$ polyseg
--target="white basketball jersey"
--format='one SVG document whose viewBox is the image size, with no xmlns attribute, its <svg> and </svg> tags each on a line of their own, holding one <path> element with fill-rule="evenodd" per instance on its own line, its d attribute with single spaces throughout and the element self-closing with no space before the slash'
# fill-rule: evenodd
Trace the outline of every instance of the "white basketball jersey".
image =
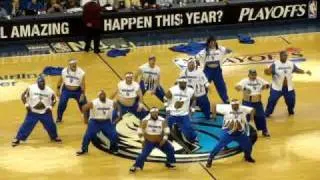
<svg viewBox="0 0 320 180">
<path fill-rule="evenodd" d="M 85 74 L 85 72 L 80 68 L 78 66 L 75 72 L 72 71 L 68 68 L 64 68 L 62 72 L 62 76 L 63 82 L 65 85 L 70 86 L 80 87 L 82 83 L 83 78 Z"/>
<path fill-rule="evenodd" d="M 194 94 L 194 90 L 192 88 L 188 87 L 187 86 L 185 90 L 181 90 L 177 84 L 169 89 L 172 95 L 172 98 L 168 107 L 169 112 L 170 110 L 170 115 L 177 116 L 184 116 L 189 114 L 190 105 L 191 99 Z M 178 109 L 177 110 L 174 106 L 174 104 L 179 101 L 182 101 L 183 103 L 182 107 Z"/>
<path fill-rule="evenodd" d="M 287 81 L 288 91 L 290 91 L 294 89 L 292 80 L 293 76 L 294 75 L 292 75 L 295 69 L 295 67 L 294 63 L 290 61 L 286 61 L 285 63 L 280 62 L 282 61 L 277 60 L 270 66 L 273 66 L 272 85 L 272 87 L 274 90 L 281 91 L 283 86 L 283 83 L 286 77 Z"/>
<path fill-rule="evenodd" d="M 229 104 L 218 104 L 216 107 L 216 111 L 224 115 L 224 121 L 222 129 L 230 129 L 230 124 L 232 124 L 232 122 L 235 126 L 237 121 L 239 123 L 241 124 L 241 130 L 239 131 L 244 131 L 247 123 L 246 115 L 251 113 L 251 112 L 253 109 L 251 107 L 243 106 L 240 105 L 238 111 L 235 111 L 233 110 L 231 105 Z M 234 127 L 231 127 L 231 129 L 234 129 Z"/>
<path fill-rule="evenodd" d="M 254 80 L 253 81 L 248 78 L 242 79 L 237 85 L 241 86 L 242 89 L 248 89 L 250 90 L 250 94 L 249 94 L 250 96 L 257 95 L 261 94 L 263 86 L 269 84 L 268 82 L 263 79 L 259 77 L 258 77 Z"/>
<path fill-rule="evenodd" d="M 148 89 L 146 90 L 154 90 L 157 86 L 159 84 L 160 72 L 160 68 L 157 66 L 156 66 L 153 68 L 150 67 L 149 63 L 142 64 L 139 68 L 142 73 L 142 77 L 141 80 L 143 80 L 146 88 Z"/>
<path fill-rule="evenodd" d="M 149 115 L 142 121 L 147 121 L 147 124 L 145 129 L 145 133 L 149 135 L 162 135 L 163 133 L 163 123 L 165 120 L 165 119 L 159 116 L 158 115 L 158 119 L 156 120 L 151 119 L 151 116 Z"/>
<path fill-rule="evenodd" d="M 138 92 L 140 88 L 138 83 L 133 81 L 130 85 L 126 84 L 126 82 L 127 81 L 123 80 L 119 82 L 118 85 L 119 96 L 125 98 L 133 98 L 137 97 L 137 92 Z"/>
<path fill-rule="evenodd" d="M 204 49 L 199 52 L 196 56 L 196 59 L 202 60 L 200 61 L 205 65 L 212 64 L 216 64 L 221 66 L 223 62 L 223 57 L 226 53 L 226 48 L 222 46 L 218 46 L 218 49 L 209 49 L 207 52 L 207 49 Z"/>
<path fill-rule="evenodd" d="M 31 84 L 28 89 L 29 95 L 28 99 L 27 97 L 27 102 L 30 106 L 32 112 L 40 114 L 44 114 L 46 111 L 47 106 L 48 107 L 52 105 L 52 96 L 54 95 L 54 91 L 50 88 L 51 87 L 45 86 L 44 90 L 39 89 L 38 85 L 36 84 Z M 45 109 L 40 110 L 33 108 L 40 102 L 42 102 L 46 108 L 45 107 Z"/>
<path fill-rule="evenodd" d="M 93 105 L 93 107 L 94 108 L 90 109 L 90 119 L 105 120 L 110 120 L 112 119 L 113 107 L 113 101 L 107 98 L 105 103 L 104 103 L 98 98 L 97 98 L 92 101 Z"/>
<path fill-rule="evenodd" d="M 180 73 L 180 78 L 186 78 L 188 82 L 187 83 L 188 86 L 190 86 L 194 89 L 194 93 L 195 97 L 199 97 L 205 95 L 206 93 L 206 86 L 208 85 L 208 81 L 205 75 L 202 70 L 198 69 L 192 70 L 194 71 L 189 71 L 187 68 Z"/>
</svg>

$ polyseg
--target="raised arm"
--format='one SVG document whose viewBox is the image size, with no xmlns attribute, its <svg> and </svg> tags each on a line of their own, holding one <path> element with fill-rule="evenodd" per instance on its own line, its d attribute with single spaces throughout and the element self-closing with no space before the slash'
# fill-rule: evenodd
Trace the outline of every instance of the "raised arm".
<svg viewBox="0 0 320 180">
<path fill-rule="evenodd" d="M 305 71 L 305 70 L 298 68 L 294 63 L 294 67 L 293 72 L 299 74 L 308 74 L 310 77 L 312 74 L 310 70 Z"/>
<path fill-rule="evenodd" d="M 138 80 L 142 73 L 141 69 L 140 70 L 140 67 L 134 75 L 134 81 L 137 81 L 138 83 Z"/>
<path fill-rule="evenodd" d="M 110 99 L 114 99 L 118 94 L 119 90 L 117 88 L 116 91 L 110 95 Z"/>
<path fill-rule="evenodd" d="M 272 65 L 265 69 L 264 72 L 266 75 L 272 75 L 274 71 L 275 66 L 274 68 L 275 65 L 273 63 Z"/>
<path fill-rule="evenodd" d="M 223 47 L 223 54 L 225 55 L 229 54 L 233 52 L 231 49 Z"/>
<path fill-rule="evenodd" d="M 244 90 L 244 83 L 242 79 L 240 82 L 236 84 L 235 89 L 238 91 L 240 91 Z"/>
<path fill-rule="evenodd" d="M 167 107 L 171 102 L 172 98 L 172 94 L 170 90 L 168 90 L 164 97 L 164 106 Z"/>
<path fill-rule="evenodd" d="M 206 49 L 201 50 L 198 54 L 197 53 L 194 57 L 196 60 L 197 66 L 199 66 L 204 63 L 204 58 L 205 60 L 206 54 L 207 54 Z"/>
</svg>

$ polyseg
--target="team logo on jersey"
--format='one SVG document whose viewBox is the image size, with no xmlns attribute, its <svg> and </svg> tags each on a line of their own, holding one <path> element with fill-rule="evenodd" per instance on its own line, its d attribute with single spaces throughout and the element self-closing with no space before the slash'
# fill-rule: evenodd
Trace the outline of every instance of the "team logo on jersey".
<svg viewBox="0 0 320 180">
<path fill-rule="evenodd" d="M 220 115 L 215 121 L 209 120 L 211 121 L 206 120 L 203 113 L 197 112 L 192 116 L 192 125 L 197 133 L 199 144 L 192 149 L 186 150 L 183 144 L 180 139 L 174 139 L 171 141 L 174 148 L 177 161 L 181 163 L 187 162 L 191 162 L 206 161 L 211 151 L 218 142 L 219 140 L 223 118 Z M 119 145 L 119 152 L 118 156 L 130 159 L 136 159 L 139 154 L 141 153 L 142 145 L 137 134 L 137 129 L 139 125 L 139 120 L 132 115 L 127 115 L 117 124 L 116 128 L 119 135 L 120 140 Z M 99 149 L 103 151 L 109 152 L 110 144 L 108 138 L 101 132 L 99 132 L 96 137 L 92 140 L 93 144 Z M 232 142 L 222 151 L 218 154 L 216 158 L 223 158 L 231 156 L 236 154 L 240 152 L 239 146 L 236 142 Z M 166 162 L 166 156 L 159 150 L 155 148 L 150 155 L 147 160 L 155 162 Z"/>
</svg>

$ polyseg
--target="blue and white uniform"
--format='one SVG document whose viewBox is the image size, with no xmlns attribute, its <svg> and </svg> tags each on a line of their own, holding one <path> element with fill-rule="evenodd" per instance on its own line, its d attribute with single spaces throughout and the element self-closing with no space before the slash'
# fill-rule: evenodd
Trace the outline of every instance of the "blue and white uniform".
<svg viewBox="0 0 320 180">
<path fill-rule="evenodd" d="M 24 121 L 17 134 L 16 139 L 25 141 L 28 137 L 39 120 L 41 122 L 48 133 L 51 139 L 55 139 L 58 137 L 57 132 L 56 124 L 55 124 L 53 119 L 52 112 L 48 113 L 47 110 L 48 109 L 52 110 L 52 97 L 54 96 L 54 92 L 50 87 L 46 86 L 45 86 L 44 90 L 41 90 L 38 86 L 38 84 L 33 84 L 28 87 L 26 96 L 26 100 L 27 100 L 26 104 L 30 107 L 31 111 L 27 113 L 26 117 Z M 44 108 L 42 109 L 36 109 L 35 106 L 40 103 L 44 104 Z"/>
<path fill-rule="evenodd" d="M 96 136 L 96 135 L 99 131 L 103 131 L 101 132 L 108 137 L 111 143 L 110 149 L 117 152 L 118 146 L 117 147 L 118 137 L 115 126 L 112 122 L 114 107 L 114 102 L 111 100 L 107 98 L 105 102 L 102 102 L 99 98 L 95 98 L 92 102 L 93 107 L 90 109 L 90 113 L 88 125 L 86 132 L 83 138 L 82 146 L 82 150 L 83 152 L 87 152 L 88 151 L 88 147 L 91 139 Z"/>
<path fill-rule="evenodd" d="M 264 132 L 268 132 L 267 127 L 266 119 L 264 110 L 263 105 L 261 101 L 261 94 L 264 86 L 269 85 L 269 83 L 263 79 L 259 77 L 258 76 L 255 80 L 251 80 L 248 78 L 243 79 L 236 85 L 239 86 L 245 92 L 244 96 L 249 97 L 249 99 L 243 100 L 242 103 L 243 105 L 254 108 L 255 112 L 254 119 L 257 130 L 261 130 Z M 253 96 L 260 96 L 260 98 L 258 101 L 254 101 L 251 97 L 255 97 Z M 249 89 L 249 94 L 248 92 Z"/>
<path fill-rule="evenodd" d="M 62 70 L 62 81 L 63 79 L 61 94 L 58 106 L 57 120 L 62 120 L 62 118 L 68 103 L 68 100 L 71 98 L 76 100 L 78 104 L 80 111 L 82 106 L 82 105 L 86 104 L 86 101 L 80 103 L 80 98 L 82 94 L 81 86 L 85 73 L 81 68 L 77 67 L 76 71 L 72 71 L 67 67 Z M 78 87 L 77 89 L 73 91 L 69 90 L 65 87 L 65 85 L 74 87 Z"/>
<path fill-rule="evenodd" d="M 145 161 L 154 148 L 156 147 L 161 150 L 161 151 L 167 155 L 167 163 L 171 164 L 176 162 L 175 156 L 174 153 L 175 152 L 173 146 L 169 143 L 171 142 L 167 141 L 161 146 L 160 147 L 160 143 L 151 142 L 144 138 L 145 139 L 143 148 L 141 153 L 137 158 L 134 167 L 138 167 L 142 169 L 143 169 Z M 144 118 L 146 119 L 143 119 L 142 123 L 146 123 L 146 126 L 144 131 L 142 131 L 142 129 L 139 130 L 143 132 L 137 132 L 146 135 L 150 135 L 161 136 L 165 134 L 169 134 L 170 131 L 168 126 L 166 130 L 163 125 L 165 119 L 159 116 L 157 120 L 155 120 L 151 119 L 150 114 L 149 115 Z"/>
<path fill-rule="evenodd" d="M 169 112 L 168 121 L 168 125 L 171 129 L 173 126 L 173 124 L 177 124 L 177 126 L 181 129 L 182 133 L 186 138 L 189 142 L 194 142 L 196 139 L 197 135 L 191 125 L 190 114 L 190 108 L 191 100 L 194 94 L 194 90 L 192 88 L 188 87 L 187 87 L 183 90 L 180 89 L 179 85 L 175 85 L 169 89 L 172 95 L 172 99 L 168 101 L 168 106 L 166 110 Z M 183 103 L 182 107 L 177 109 L 174 107 L 176 102 L 179 102 L 183 102 Z"/>
<path fill-rule="evenodd" d="M 187 68 L 180 73 L 180 78 L 186 78 L 187 80 L 187 85 L 192 87 L 194 91 L 194 95 L 196 98 L 197 104 L 203 112 L 206 118 L 209 119 L 210 119 L 211 110 L 210 105 L 210 103 L 207 95 L 207 91 L 209 84 L 207 79 L 205 75 L 202 70 L 196 69 L 192 70 L 194 71 L 189 71 L 188 68 Z"/>
<path fill-rule="evenodd" d="M 239 108 L 237 111 L 233 110 L 230 104 L 222 104 L 216 106 L 216 111 L 224 115 L 224 120 L 222 129 L 222 133 L 219 141 L 210 154 L 209 159 L 214 159 L 215 156 L 219 153 L 222 148 L 228 145 L 231 141 L 235 141 L 238 142 L 241 148 L 244 152 L 245 154 L 245 158 L 251 158 L 252 146 L 249 136 L 248 137 L 249 129 L 248 123 L 246 117 L 246 115 L 251 113 L 253 109 L 249 107 L 243 106 L 239 106 Z"/>
<path fill-rule="evenodd" d="M 293 73 L 298 69 L 296 65 L 292 62 L 291 61 L 287 61 L 283 64 L 280 60 L 276 60 L 271 66 L 272 70 L 272 83 L 270 91 L 270 95 L 268 101 L 268 103 L 266 109 L 266 114 L 267 118 L 270 114 L 272 114 L 279 98 L 284 95 L 285 103 L 286 103 L 289 114 L 293 114 L 294 113 L 295 101 L 295 92 L 292 79 L 293 77 Z"/>
<path fill-rule="evenodd" d="M 161 100 L 163 103 L 163 100 L 165 93 L 163 89 L 160 85 L 160 68 L 156 64 L 154 68 L 150 67 L 149 63 L 145 63 L 139 67 L 139 69 L 141 73 L 140 87 L 142 91 L 143 94 L 148 91 L 154 91 L 159 100 Z"/>
<path fill-rule="evenodd" d="M 140 87 L 138 83 L 134 81 L 133 80 L 131 84 L 127 84 L 125 80 L 123 80 L 118 83 L 118 95 L 122 98 L 128 98 L 133 99 L 131 98 L 136 98 L 136 99 L 135 103 L 131 106 L 126 106 L 120 103 L 119 101 L 121 116 L 129 112 L 130 113 L 134 114 L 137 118 L 142 119 L 148 114 L 143 108 L 138 113 L 139 106 L 138 93 L 140 89 Z"/>
<path fill-rule="evenodd" d="M 213 81 L 220 97 L 223 101 L 225 103 L 229 102 L 229 98 L 227 94 L 227 90 L 225 82 L 223 78 L 222 69 L 221 67 L 223 63 L 223 56 L 228 53 L 226 48 L 222 46 L 218 46 L 218 49 L 209 49 L 207 48 L 202 50 L 195 56 L 197 60 L 199 60 L 204 67 L 204 72 L 207 78 L 210 83 Z"/>
</svg>

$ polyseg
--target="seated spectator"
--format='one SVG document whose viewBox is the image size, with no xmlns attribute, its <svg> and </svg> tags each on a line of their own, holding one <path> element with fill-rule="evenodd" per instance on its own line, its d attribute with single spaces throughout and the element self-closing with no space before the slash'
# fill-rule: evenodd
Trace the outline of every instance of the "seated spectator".
<svg viewBox="0 0 320 180">
<path fill-rule="evenodd" d="M 144 8 L 157 8 L 158 7 L 156 3 L 156 0 L 142 0 L 141 3 L 142 3 Z"/>
<path fill-rule="evenodd" d="M 65 4 L 65 9 L 69 9 L 76 8 L 80 7 L 80 5 L 79 1 L 75 0 L 67 0 Z"/>
<path fill-rule="evenodd" d="M 44 9 L 44 4 L 43 4 L 38 0 L 32 0 L 32 1 L 28 3 L 26 11 L 26 15 L 35 15 L 39 14 L 39 13 L 44 11 L 45 7 Z"/>
<path fill-rule="evenodd" d="M 5 18 L 7 18 L 8 15 L 7 11 L 4 6 L 4 3 L 0 1 L 0 19 Z"/>
<path fill-rule="evenodd" d="M 24 15 L 24 11 L 21 9 L 20 8 L 20 1 L 18 0 L 12 0 L 11 9 L 12 7 L 11 14 L 14 18 L 15 17 L 19 16 Z"/>
<path fill-rule="evenodd" d="M 63 12 L 63 9 L 62 5 L 61 5 L 59 0 L 51 0 L 47 7 L 47 13 L 50 13 Z"/>
</svg>

